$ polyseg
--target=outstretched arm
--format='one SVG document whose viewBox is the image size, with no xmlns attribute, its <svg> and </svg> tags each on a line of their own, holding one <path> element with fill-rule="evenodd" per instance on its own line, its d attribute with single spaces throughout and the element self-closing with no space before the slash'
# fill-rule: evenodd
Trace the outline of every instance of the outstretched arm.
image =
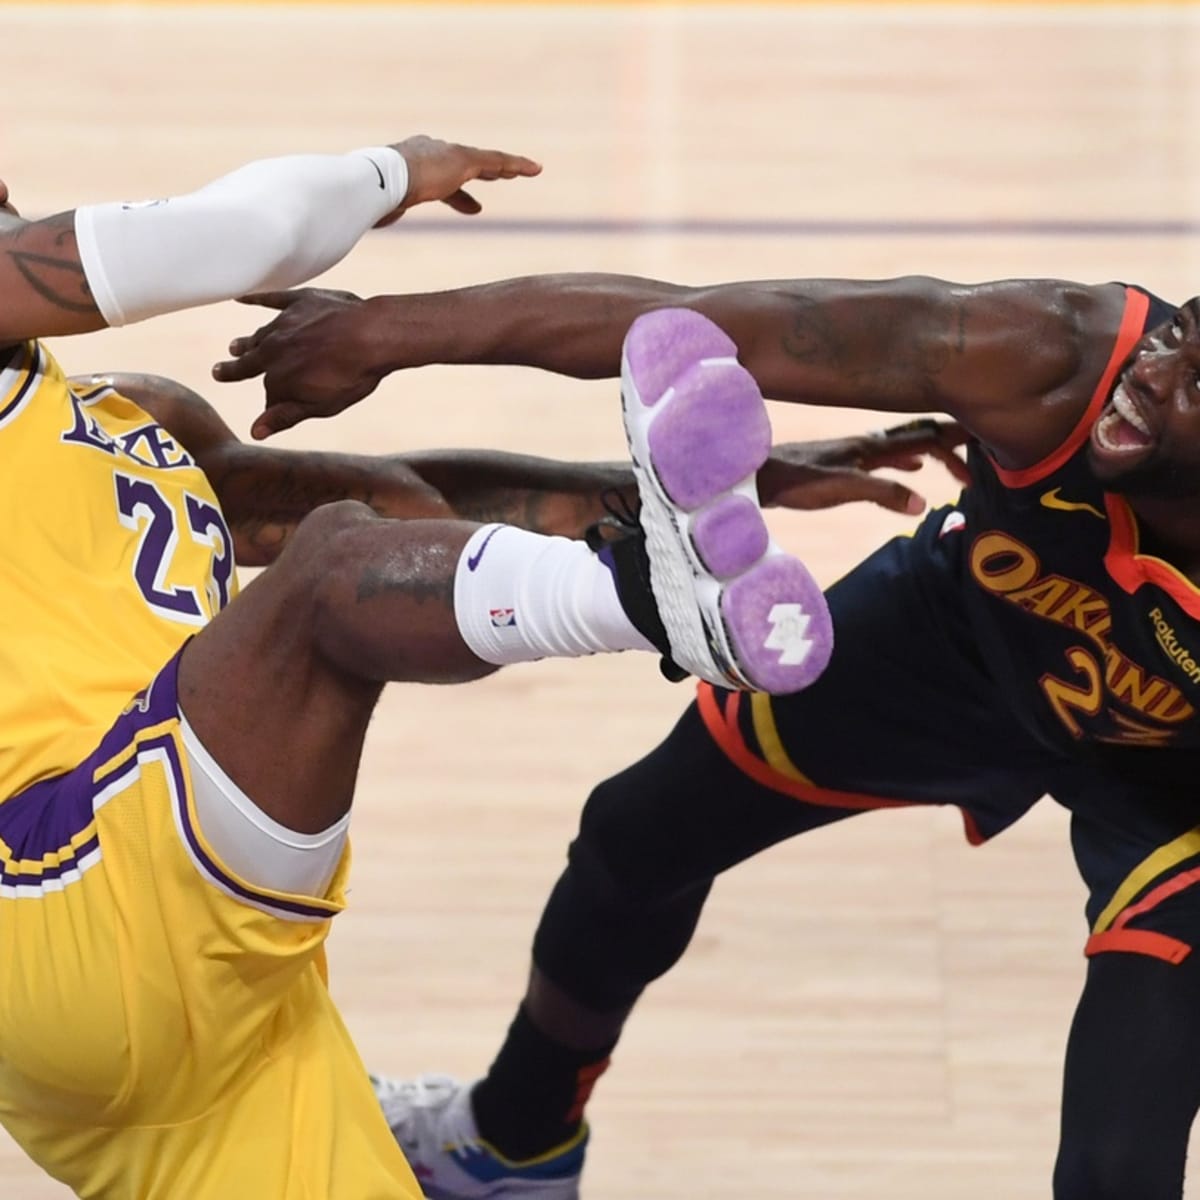
<svg viewBox="0 0 1200 1200">
<path fill-rule="evenodd" d="M 631 322 L 645 311 L 670 306 L 697 309 L 721 326 L 736 342 L 742 360 L 770 399 L 907 412 L 944 411 L 962 422 L 1007 461 L 1034 461 L 1058 444 L 1074 424 L 1100 375 L 1122 314 L 1123 292 L 1118 286 L 1093 287 L 1050 280 L 1016 280 L 966 286 L 923 277 L 870 282 L 835 280 L 764 281 L 690 287 L 626 276 L 593 274 L 529 277 L 440 293 L 358 299 L 342 293 L 303 292 L 258 298 L 283 313 L 257 333 L 232 344 L 233 359 L 216 367 L 219 380 L 265 375 L 267 409 L 254 428 L 261 437 L 309 416 L 333 414 L 365 395 L 390 371 L 433 363 L 511 363 L 589 379 L 618 373 L 622 340 Z"/>
<path fill-rule="evenodd" d="M 382 516 L 400 519 L 451 517 L 483 522 L 499 521 L 550 534 L 577 536 L 605 514 L 604 496 L 623 491 L 630 500 L 637 494 L 628 463 L 570 463 L 492 451 L 426 451 L 384 456 L 279 449 L 242 442 L 206 400 L 190 388 L 166 378 L 129 372 L 77 378 L 74 382 L 84 388 L 106 383 L 141 406 L 188 451 L 212 484 L 234 536 L 236 561 L 243 566 L 264 566 L 273 561 L 300 520 L 318 506 L 350 498 L 368 505 Z"/>
<path fill-rule="evenodd" d="M 391 146 L 375 147 L 340 155 L 300 155 L 254 162 L 191 194 L 145 204 L 106 204 L 89 206 L 38 221 L 22 221 L 11 207 L 0 209 L 0 347 L 34 337 L 86 332 L 237 295 L 261 287 L 293 286 L 337 263 L 369 228 L 395 219 L 413 205 L 436 198 L 467 214 L 480 207 L 462 188 L 467 181 L 533 175 L 541 169 L 531 159 L 416 137 Z"/>
<path fill-rule="evenodd" d="M 206 400 L 187 387 L 162 377 L 123 373 L 75 380 L 83 388 L 105 382 L 146 410 L 191 453 L 212 484 L 234 535 L 236 559 L 241 566 L 264 566 L 273 561 L 300 520 L 319 505 L 345 499 L 359 500 L 384 516 L 396 518 L 453 517 L 482 522 L 497 521 L 544 533 L 578 537 L 593 523 L 603 519 L 617 494 L 629 505 L 636 500 L 636 487 L 628 463 L 571 463 L 492 451 L 434 451 L 378 456 L 286 450 L 241 442 Z M 904 514 L 920 512 L 924 502 L 905 484 L 871 473 L 883 466 L 914 471 L 925 457 L 937 458 L 962 479 L 962 467 L 952 450 L 964 439 L 962 431 L 946 423 L 918 422 L 880 434 L 778 446 L 759 475 L 763 504 L 811 510 L 864 499 Z"/>
</svg>

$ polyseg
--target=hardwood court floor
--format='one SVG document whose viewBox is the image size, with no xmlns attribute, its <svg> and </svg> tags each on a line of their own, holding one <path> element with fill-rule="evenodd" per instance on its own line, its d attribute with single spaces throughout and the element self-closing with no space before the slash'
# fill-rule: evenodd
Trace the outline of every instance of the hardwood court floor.
<svg viewBox="0 0 1200 1200">
<path fill-rule="evenodd" d="M 916 270 L 966 280 L 1027 274 L 1133 279 L 1182 299 L 1200 276 L 1200 179 L 1193 132 L 1200 113 L 1200 37 L 1187 8 L 704 9 L 541 8 L 154 8 L 4 8 L 6 105 L 0 168 L 20 205 L 43 214 L 84 200 L 139 198 L 188 189 L 250 158 L 288 151 L 342 149 L 422 131 L 525 151 L 546 161 L 542 180 L 479 189 L 487 214 L 475 222 L 419 211 L 394 232 L 372 236 L 330 279 L 360 292 L 440 288 L 518 273 L 601 268 L 693 281 L 805 275 L 884 276 Z M 1064 816 L 1048 803 L 988 849 L 967 849 L 954 812 L 901 812 L 868 817 L 776 849 L 721 881 L 683 965 L 651 990 L 595 1099 L 587 1200 L 753 1196 L 761 1200 L 1011 1200 L 1048 1195 L 1063 1037 L 1082 974 L 1082 892 L 1069 857 Z M 359 795 L 354 899 L 332 938 L 333 985 L 367 1061 L 377 1070 L 479 1072 L 489 1063 L 521 989 L 532 927 L 590 785 L 656 744 L 691 694 L 658 682 L 652 661 L 631 657 L 518 668 L 470 689 L 390 689 L 373 726 Z M 613 388 L 504 369 L 430 369 L 393 381 L 343 419 L 296 430 L 288 444 L 365 450 L 465 443 L 572 457 L 614 457 L 623 450 Z M 56 347 L 68 370 L 127 368 L 163 372 L 205 388 L 209 364 L 255 315 L 228 305 Z M 908 521 L 859 506 L 777 523 L 827 582 Z M 881 426 L 879 415 L 775 409 L 780 439 Z M 0 1147 L 4 1194 L 29 1200 L 61 1197 L 6 1141 Z M 256 388 L 244 385 L 216 396 L 241 431 L 256 408 Z M 953 489 L 932 469 L 920 481 L 935 501 Z"/>
</svg>

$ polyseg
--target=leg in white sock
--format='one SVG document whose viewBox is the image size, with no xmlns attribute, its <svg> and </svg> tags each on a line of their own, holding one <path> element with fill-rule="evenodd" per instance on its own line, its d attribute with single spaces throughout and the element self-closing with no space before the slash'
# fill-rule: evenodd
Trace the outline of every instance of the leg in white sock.
<svg viewBox="0 0 1200 1200">
<path fill-rule="evenodd" d="M 538 534 L 503 525 L 486 525 L 477 530 L 466 544 L 457 566 L 454 588 L 455 615 L 462 638 L 470 650 L 482 661 L 500 665 L 552 657 L 572 657 L 633 649 L 654 650 L 653 645 L 633 626 L 621 605 L 612 572 L 583 542 Z"/>
</svg>

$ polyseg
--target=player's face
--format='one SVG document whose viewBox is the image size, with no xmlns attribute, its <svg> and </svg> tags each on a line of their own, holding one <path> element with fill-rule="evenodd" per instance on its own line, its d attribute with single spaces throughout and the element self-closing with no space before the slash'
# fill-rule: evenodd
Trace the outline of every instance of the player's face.
<svg viewBox="0 0 1200 1200">
<path fill-rule="evenodd" d="M 1114 491 L 1134 496 L 1169 498 L 1200 497 L 1200 297 L 1188 301 L 1170 321 L 1146 334 L 1134 349 L 1118 375 L 1113 392 L 1090 433 L 1089 460 L 1098 479 Z"/>
</svg>

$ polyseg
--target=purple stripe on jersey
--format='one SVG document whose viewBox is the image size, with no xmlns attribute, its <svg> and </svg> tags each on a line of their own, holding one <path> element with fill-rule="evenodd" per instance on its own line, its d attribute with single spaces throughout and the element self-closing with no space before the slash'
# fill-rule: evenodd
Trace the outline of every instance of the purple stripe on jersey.
<svg viewBox="0 0 1200 1200">
<path fill-rule="evenodd" d="M 36 885 L 40 880 L 58 878 L 63 872 L 77 868 L 77 858 L 95 846 L 95 837 L 90 838 L 87 848 L 68 849 L 72 838 L 86 830 L 93 818 L 91 771 L 80 771 L 40 782 L 0 805 L 0 837 L 9 851 L 0 880 L 3 885 L 24 882 Z M 15 865 L 21 859 L 43 864 L 42 871 L 18 871 Z"/>
<path fill-rule="evenodd" d="M 0 886 L 11 887 L 20 885 L 36 887 L 47 882 L 59 880 L 65 875 L 78 870 L 80 861 L 97 849 L 99 842 L 98 836 L 93 835 L 71 852 L 55 857 L 56 861 L 52 863 L 43 863 L 40 871 L 19 871 L 13 865 L 5 864 L 0 870 Z M 29 854 L 21 854 L 20 858 L 34 858 Z"/>
<path fill-rule="evenodd" d="M 39 881 L 58 878 L 65 872 L 75 869 L 79 859 L 98 846 L 94 835 L 77 848 L 58 853 L 92 823 L 96 798 L 113 782 L 136 767 L 134 760 L 126 760 L 100 780 L 93 778 L 102 765 L 130 745 L 140 731 L 177 715 L 175 688 L 177 658 L 173 658 L 145 691 L 139 693 L 102 739 L 97 749 L 72 771 L 34 784 L 0 804 L 0 838 L 10 851 L 10 861 L 3 866 L 0 884 L 28 883 L 35 886 Z M 12 863 L 23 859 L 44 864 L 41 872 L 17 871 Z"/>
<path fill-rule="evenodd" d="M 97 780 L 96 771 L 140 737 L 144 731 L 179 716 L 177 692 L 178 652 L 115 722 L 92 754 L 71 772 L 33 785 L 0 805 L 0 836 L 15 860 L 49 860 L 40 872 L 19 872 L 10 864 L 0 869 L 0 886 L 22 884 L 35 886 L 40 882 L 56 879 L 77 868 L 78 860 L 99 845 L 94 835 L 72 852 L 57 853 L 92 822 L 96 798 L 138 766 L 137 759 L 129 757 Z M 185 776 L 174 739 L 169 733 L 139 741 L 138 757 L 160 750 L 168 765 L 182 829 L 189 848 L 202 871 L 238 897 L 262 907 L 313 919 L 326 919 L 332 915 L 327 907 L 262 894 L 235 879 L 202 848 L 188 810 Z"/>
</svg>

